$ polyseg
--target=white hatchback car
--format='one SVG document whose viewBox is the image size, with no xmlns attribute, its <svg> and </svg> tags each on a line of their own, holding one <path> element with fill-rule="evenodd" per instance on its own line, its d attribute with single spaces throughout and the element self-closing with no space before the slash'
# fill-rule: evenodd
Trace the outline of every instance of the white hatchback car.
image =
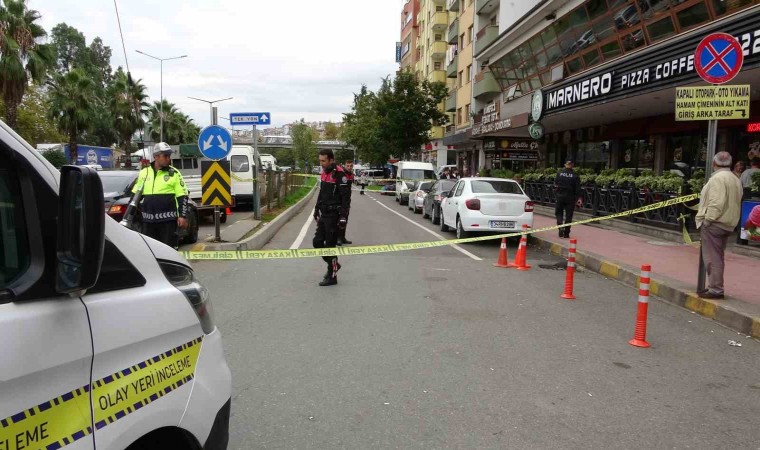
<svg viewBox="0 0 760 450">
<path fill-rule="evenodd" d="M 432 181 L 426 181 L 422 182 L 416 182 L 410 190 L 408 202 L 408 208 L 416 213 L 421 213 L 424 205 L 424 200 L 431 187 L 434 182 Z"/>
<path fill-rule="evenodd" d="M 523 225 L 533 226 L 533 216 L 534 204 L 516 181 L 510 179 L 473 177 L 460 179 L 441 203 L 441 230 L 446 231 L 450 228 L 456 228 L 457 238 L 466 238 L 473 232 L 501 232 L 520 231 Z"/>
</svg>

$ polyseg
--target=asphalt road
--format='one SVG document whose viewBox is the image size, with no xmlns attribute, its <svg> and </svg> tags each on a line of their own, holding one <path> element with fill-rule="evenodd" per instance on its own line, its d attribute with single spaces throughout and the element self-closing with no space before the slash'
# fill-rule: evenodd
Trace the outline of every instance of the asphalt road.
<svg viewBox="0 0 760 450">
<path fill-rule="evenodd" d="M 555 256 L 530 249 L 528 257 L 533 269 L 526 272 L 494 268 L 499 244 L 495 241 L 462 246 L 471 256 L 451 247 L 343 258 L 338 287 L 317 287 L 326 266 L 320 259 L 196 263 L 196 271 L 213 295 L 215 320 L 223 333 L 228 362 L 233 372 L 233 390 L 230 449 L 275 448 L 760 448 L 760 344 L 682 309 L 653 299 L 649 307 L 648 350 L 629 346 L 635 322 L 637 291 L 593 273 L 576 274 L 576 301 L 560 300 L 565 272 L 538 267 L 560 262 Z M 355 245 L 435 240 L 439 228 L 386 197 L 354 194 L 348 235 Z M 290 248 L 306 225 L 302 248 L 310 248 L 314 227 L 308 207 L 277 235 L 267 248 Z M 743 347 L 728 346 L 728 340 L 739 340 Z"/>
</svg>

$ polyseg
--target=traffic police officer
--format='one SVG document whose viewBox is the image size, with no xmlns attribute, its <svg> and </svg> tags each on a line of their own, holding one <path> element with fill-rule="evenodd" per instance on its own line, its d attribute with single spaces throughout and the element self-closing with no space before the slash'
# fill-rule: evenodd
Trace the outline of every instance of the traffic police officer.
<svg viewBox="0 0 760 450">
<path fill-rule="evenodd" d="M 350 201 L 350 189 L 348 179 L 343 169 L 335 164 L 333 151 L 329 149 L 324 149 L 319 152 L 319 160 L 322 170 L 320 185 L 320 190 L 314 212 L 314 218 L 317 223 L 317 227 L 313 242 L 314 248 L 332 248 L 336 247 L 338 237 L 341 230 L 345 229 Z M 323 280 L 318 284 L 322 286 L 329 286 L 337 284 L 337 272 L 341 267 L 336 256 L 322 256 L 323 260 L 327 263 L 328 268 Z"/>
<path fill-rule="evenodd" d="M 354 183 L 355 179 L 355 175 L 353 171 L 353 161 L 346 161 L 343 167 L 346 177 L 348 181 L 349 191 L 349 206 L 345 216 L 347 221 L 350 213 L 350 204 L 352 192 L 352 187 Z M 346 227 L 340 230 L 337 242 L 338 247 L 344 244 L 352 245 L 352 241 L 347 240 L 345 236 L 346 232 L 347 225 L 346 223 Z"/>
<path fill-rule="evenodd" d="M 558 171 L 555 181 L 556 199 L 555 215 L 559 226 L 567 223 L 572 223 L 575 205 L 582 206 L 582 192 L 580 178 L 573 170 L 574 164 L 573 160 L 567 160 L 565 164 L 565 168 Z M 570 227 L 559 228 L 559 238 L 569 238 L 570 232 Z"/>
<path fill-rule="evenodd" d="M 188 227 L 189 197 L 182 175 L 171 164 L 172 149 L 168 144 L 161 142 L 154 146 L 153 151 L 154 163 L 141 170 L 132 192 L 135 193 L 142 188 L 142 199 L 140 208 L 142 219 L 142 233 L 176 249 L 178 245 L 177 232 L 178 228 L 184 228 Z"/>
</svg>

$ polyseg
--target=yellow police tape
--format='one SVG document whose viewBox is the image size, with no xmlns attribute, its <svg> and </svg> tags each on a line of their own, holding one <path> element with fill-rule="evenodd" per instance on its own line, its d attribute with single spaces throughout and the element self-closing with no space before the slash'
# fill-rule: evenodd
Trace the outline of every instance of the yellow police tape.
<svg viewBox="0 0 760 450">
<path fill-rule="evenodd" d="M 11 416 L 0 420 L 0 450 L 20 450 L 26 448 L 59 449 L 92 434 L 93 430 L 92 423 L 99 430 L 148 405 L 193 380 L 203 336 L 95 381 L 37 405 L 33 405 Z M 94 410 L 94 420 L 89 420 Z"/>
<path fill-rule="evenodd" d="M 521 231 L 503 234 L 457 239 L 423 242 L 362 246 L 313 249 L 289 249 L 238 251 L 185 251 L 180 252 L 187 260 L 246 260 L 269 259 L 291 259 L 330 256 L 344 256 L 363 255 L 432 248 L 458 244 L 484 241 L 551 231 L 570 226 L 574 226 L 638 214 L 698 199 L 700 194 L 692 194 L 671 199 L 634 209 L 605 216 L 586 219 L 568 224 L 551 226 L 532 229 L 526 232 Z"/>
</svg>

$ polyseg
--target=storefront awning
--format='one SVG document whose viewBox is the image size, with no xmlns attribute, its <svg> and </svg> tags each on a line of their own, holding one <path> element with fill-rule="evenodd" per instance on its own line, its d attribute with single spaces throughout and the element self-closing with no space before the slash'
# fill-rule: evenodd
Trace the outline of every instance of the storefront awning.
<svg viewBox="0 0 760 450">
<path fill-rule="evenodd" d="M 179 155 L 182 157 L 202 157 L 202 154 L 201 154 L 197 144 L 179 144 Z"/>
</svg>

